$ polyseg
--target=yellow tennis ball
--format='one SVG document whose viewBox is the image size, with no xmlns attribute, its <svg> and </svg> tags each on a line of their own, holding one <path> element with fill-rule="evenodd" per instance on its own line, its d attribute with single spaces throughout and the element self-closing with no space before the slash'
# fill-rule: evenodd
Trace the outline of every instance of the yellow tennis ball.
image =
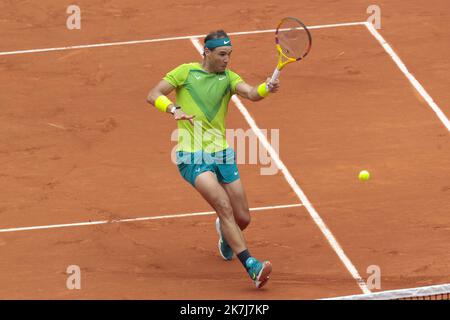
<svg viewBox="0 0 450 320">
<path fill-rule="evenodd" d="M 361 181 L 365 181 L 369 180 L 370 176 L 370 173 L 366 170 L 362 170 L 359 174 L 359 178 Z"/>
</svg>

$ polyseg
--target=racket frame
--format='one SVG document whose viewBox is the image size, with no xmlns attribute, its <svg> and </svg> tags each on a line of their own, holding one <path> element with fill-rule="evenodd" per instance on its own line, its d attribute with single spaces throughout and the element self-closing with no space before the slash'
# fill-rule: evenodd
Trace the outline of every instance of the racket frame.
<svg viewBox="0 0 450 320">
<path fill-rule="evenodd" d="M 304 59 L 308 54 L 311 48 L 312 44 L 312 38 L 307 26 L 297 19 L 292 17 L 286 17 L 281 20 L 277 27 L 275 34 L 275 39 L 276 47 L 278 54 L 278 61 L 277 66 L 274 71 L 269 83 L 273 83 L 280 75 L 281 70 L 288 64 Z M 287 20 L 293 20 L 301 26 L 305 30 L 308 37 L 308 45 L 305 51 L 300 58 L 293 58 L 289 57 L 283 53 L 279 40 L 278 36 L 280 29 L 281 25 Z M 282 61 L 284 57 L 285 61 Z"/>
</svg>

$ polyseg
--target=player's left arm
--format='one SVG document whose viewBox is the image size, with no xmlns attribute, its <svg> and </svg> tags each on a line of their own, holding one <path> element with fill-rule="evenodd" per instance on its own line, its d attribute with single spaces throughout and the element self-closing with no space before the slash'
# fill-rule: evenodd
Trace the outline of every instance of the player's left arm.
<svg viewBox="0 0 450 320">
<path fill-rule="evenodd" d="M 261 100 L 265 97 L 261 95 L 259 91 L 258 93 L 258 87 L 260 86 L 252 86 L 242 81 L 243 82 L 239 82 L 236 86 L 236 93 L 240 96 L 244 98 L 248 99 L 252 101 L 257 101 Z M 270 78 L 267 78 L 266 82 L 264 84 L 268 83 L 268 89 L 270 93 L 274 93 L 278 91 L 280 84 L 278 78 L 275 82 L 271 83 L 270 82 Z"/>
</svg>

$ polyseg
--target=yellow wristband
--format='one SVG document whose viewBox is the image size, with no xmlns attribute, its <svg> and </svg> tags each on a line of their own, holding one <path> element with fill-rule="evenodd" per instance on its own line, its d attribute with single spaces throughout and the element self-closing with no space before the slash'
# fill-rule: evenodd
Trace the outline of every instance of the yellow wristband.
<svg viewBox="0 0 450 320">
<path fill-rule="evenodd" d="M 160 95 L 155 101 L 155 107 L 159 110 L 163 112 L 166 112 L 168 106 L 174 103 L 164 95 Z"/>
<path fill-rule="evenodd" d="M 257 91 L 260 96 L 263 97 L 263 98 L 268 96 L 270 92 L 267 89 L 266 83 L 265 82 L 261 84 L 258 87 Z"/>
</svg>

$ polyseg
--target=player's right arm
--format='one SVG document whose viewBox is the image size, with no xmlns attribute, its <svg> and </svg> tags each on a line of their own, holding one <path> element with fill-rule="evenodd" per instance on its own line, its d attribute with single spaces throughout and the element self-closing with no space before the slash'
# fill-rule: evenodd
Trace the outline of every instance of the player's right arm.
<svg viewBox="0 0 450 320">
<path fill-rule="evenodd" d="M 176 108 L 175 104 L 170 101 L 167 97 L 175 88 L 174 86 L 167 81 L 163 79 L 152 89 L 150 91 L 147 97 L 147 102 L 158 108 L 160 110 L 164 112 L 173 114 L 176 121 L 177 120 L 189 120 L 192 125 L 193 121 L 192 119 L 196 116 L 189 116 L 184 113 L 181 109 L 174 109 Z"/>
</svg>

